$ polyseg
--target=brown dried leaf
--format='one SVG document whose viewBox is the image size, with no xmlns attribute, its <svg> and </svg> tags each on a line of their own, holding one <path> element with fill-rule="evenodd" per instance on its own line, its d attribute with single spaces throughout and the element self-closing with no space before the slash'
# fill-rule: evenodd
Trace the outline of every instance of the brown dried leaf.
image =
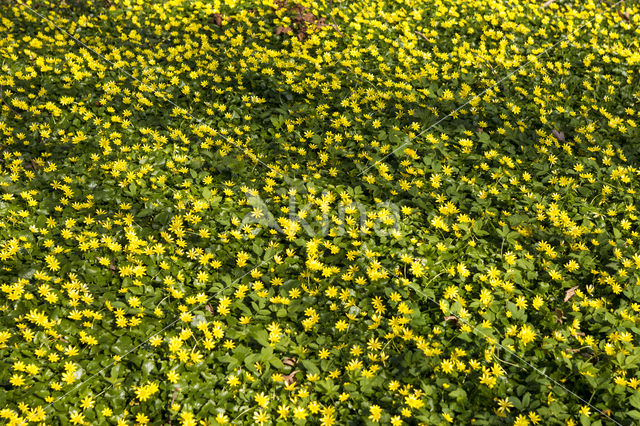
<svg viewBox="0 0 640 426">
<path fill-rule="evenodd" d="M 629 22 L 630 22 L 630 16 L 628 11 L 623 12 L 620 10 L 618 10 L 618 14 L 624 21 Z"/>
<path fill-rule="evenodd" d="M 276 35 L 285 34 L 292 32 L 292 29 L 289 27 L 277 27 L 276 30 Z"/>
<path fill-rule="evenodd" d="M 549 6 L 556 1 L 554 0 L 548 0 L 544 3 L 543 3 L 542 7 L 545 8 Z"/>
<path fill-rule="evenodd" d="M 444 318 L 445 322 L 447 322 L 451 321 L 453 326 L 456 327 L 458 326 L 458 318 L 455 316 L 451 315 L 449 316 L 445 316 Z"/>
<path fill-rule="evenodd" d="M 564 314 L 562 310 L 558 308 L 557 307 L 555 311 L 556 315 L 556 321 L 560 323 L 563 323 L 563 316 Z"/>
<path fill-rule="evenodd" d="M 221 14 L 219 13 L 214 13 L 213 15 L 212 22 L 216 25 L 221 26 L 222 24 L 223 18 Z"/>
<path fill-rule="evenodd" d="M 555 138 L 562 142 L 565 142 L 565 136 L 563 132 L 560 132 L 555 129 L 554 128 L 552 132 Z"/>
<path fill-rule="evenodd" d="M 286 357 L 282 360 L 283 364 L 293 367 L 297 364 L 297 360 L 296 358 L 292 358 Z"/>
<path fill-rule="evenodd" d="M 566 302 L 570 300 L 576 293 L 575 291 L 578 287 L 579 286 L 575 286 L 567 290 L 565 295 L 564 302 Z"/>
<path fill-rule="evenodd" d="M 299 370 L 295 370 L 290 373 L 290 374 L 283 376 L 286 384 L 289 385 L 295 382 L 295 374 L 299 372 Z"/>
<path fill-rule="evenodd" d="M 213 309 L 211 305 L 209 304 L 208 303 L 205 307 L 205 308 L 209 313 L 213 314 Z"/>
</svg>

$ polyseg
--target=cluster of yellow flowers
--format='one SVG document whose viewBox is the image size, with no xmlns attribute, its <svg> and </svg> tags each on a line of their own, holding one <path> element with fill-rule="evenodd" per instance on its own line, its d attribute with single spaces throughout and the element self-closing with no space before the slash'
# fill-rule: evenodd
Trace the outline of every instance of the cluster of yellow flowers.
<svg viewBox="0 0 640 426">
<path fill-rule="evenodd" d="M 640 74 L 639 29 L 632 25 L 639 6 L 587 2 L 362 0 L 357 2 L 299 1 L 91 0 L 84 2 L 10 2 L 0 5 L 0 68 L 0 368 L 0 384 L 6 387 L 0 417 L 9 423 L 143 424 L 175 421 L 183 425 L 317 422 L 325 426 L 355 421 L 400 424 L 493 423 L 498 417 L 514 425 L 640 420 L 637 324 L 640 319 L 637 195 L 640 172 L 636 148 Z"/>
</svg>

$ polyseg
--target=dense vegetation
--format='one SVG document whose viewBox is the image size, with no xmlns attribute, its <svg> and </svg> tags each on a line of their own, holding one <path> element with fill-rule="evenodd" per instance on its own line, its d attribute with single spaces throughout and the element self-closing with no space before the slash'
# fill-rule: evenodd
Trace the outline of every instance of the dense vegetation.
<svg viewBox="0 0 640 426">
<path fill-rule="evenodd" d="M 632 424 L 640 421 L 639 361 L 640 271 L 638 199 L 640 130 L 640 8 L 636 2 L 494 0 L 308 0 L 218 1 L 167 0 L 4 0 L 0 6 L 0 417 L 6 424 L 373 424 Z"/>
</svg>

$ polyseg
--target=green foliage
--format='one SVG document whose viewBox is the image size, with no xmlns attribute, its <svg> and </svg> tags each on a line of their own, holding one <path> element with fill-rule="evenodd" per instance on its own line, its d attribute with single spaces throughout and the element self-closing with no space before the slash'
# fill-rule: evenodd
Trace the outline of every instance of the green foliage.
<svg viewBox="0 0 640 426">
<path fill-rule="evenodd" d="M 602 2 L 384 1 L 216 1 L 170 0 L 32 1 L 27 5 L 9 0 L 0 4 L 0 111 L 0 419 L 10 424 L 375 424 L 632 424 L 640 421 L 639 272 L 637 199 L 640 82 L 637 4 L 611 6 Z"/>
</svg>

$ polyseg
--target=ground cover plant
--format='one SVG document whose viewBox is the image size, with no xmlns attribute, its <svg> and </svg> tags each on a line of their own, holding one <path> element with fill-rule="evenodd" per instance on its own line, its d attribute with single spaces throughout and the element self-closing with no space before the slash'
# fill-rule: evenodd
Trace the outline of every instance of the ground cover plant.
<svg viewBox="0 0 640 426">
<path fill-rule="evenodd" d="M 167 0 L 5 0 L 0 5 L 0 417 L 5 424 L 213 425 L 218 424 L 545 424 L 634 424 L 640 422 L 638 196 L 639 187 L 640 9 L 636 2 L 503 0 L 219 1 Z"/>
</svg>

